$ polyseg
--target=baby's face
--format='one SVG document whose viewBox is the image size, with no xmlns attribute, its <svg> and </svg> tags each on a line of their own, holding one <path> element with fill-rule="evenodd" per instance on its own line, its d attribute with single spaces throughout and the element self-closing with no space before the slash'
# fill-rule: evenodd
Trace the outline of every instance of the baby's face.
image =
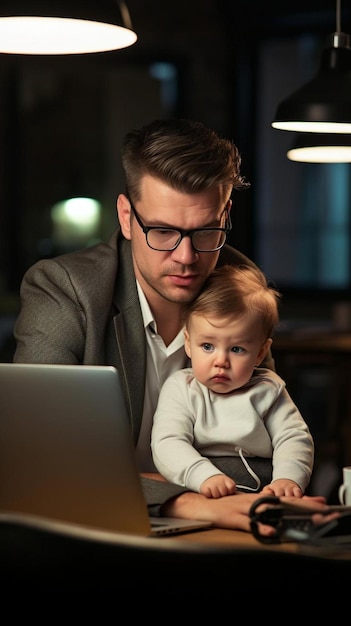
<svg viewBox="0 0 351 626">
<path fill-rule="evenodd" d="M 271 343 L 271 339 L 265 340 L 261 326 L 249 316 L 244 315 L 238 318 L 220 318 L 213 316 L 207 317 L 197 314 L 192 314 L 188 327 L 185 331 L 185 347 L 187 354 L 190 358 L 194 374 L 198 381 L 215 392 L 225 394 L 241 387 L 251 378 L 254 368 L 260 364 L 269 348 Z"/>
</svg>

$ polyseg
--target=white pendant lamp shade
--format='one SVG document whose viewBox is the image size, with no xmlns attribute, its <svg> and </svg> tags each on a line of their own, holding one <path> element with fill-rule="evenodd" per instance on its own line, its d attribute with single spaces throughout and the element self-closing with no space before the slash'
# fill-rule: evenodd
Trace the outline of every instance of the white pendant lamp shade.
<svg viewBox="0 0 351 626">
<path fill-rule="evenodd" d="M 289 160 L 298 162 L 321 163 L 351 163 L 351 135 L 347 134 L 335 134 L 327 133 L 323 134 L 313 133 L 297 133 L 295 142 L 292 147 L 288 150 L 287 155 Z"/>
<path fill-rule="evenodd" d="M 128 47 L 136 42 L 137 36 L 133 29 L 126 3 L 112 0 L 69 0 L 37 0 L 18 1 L 12 0 L 7 2 L 0 2 L 0 53 L 18 54 L 49 55 L 80 54 L 109 51 Z"/>
</svg>

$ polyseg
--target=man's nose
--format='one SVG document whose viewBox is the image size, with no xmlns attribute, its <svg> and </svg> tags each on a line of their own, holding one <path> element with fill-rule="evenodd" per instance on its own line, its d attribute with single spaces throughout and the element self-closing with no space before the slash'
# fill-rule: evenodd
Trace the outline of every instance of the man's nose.
<svg viewBox="0 0 351 626">
<path fill-rule="evenodd" d="M 172 257 L 177 261 L 182 264 L 187 265 L 194 263 L 198 258 L 198 252 L 193 248 L 191 238 L 190 236 L 184 236 L 181 241 L 177 247 L 172 253 Z"/>
</svg>

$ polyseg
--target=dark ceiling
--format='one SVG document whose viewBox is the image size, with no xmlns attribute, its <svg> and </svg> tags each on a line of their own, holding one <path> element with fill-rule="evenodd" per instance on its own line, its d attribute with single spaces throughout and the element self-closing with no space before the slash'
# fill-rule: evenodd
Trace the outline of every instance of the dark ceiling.
<svg viewBox="0 0 351 626">
<path fill-rule="evenodd" d="M 303 30 L 311 27 L 315 29 L 317 24 L 323 29 L 335 31 L 336 22 L 337 0 L 280 0 L 249 0 L 178 0 L 172 4 L 163 0 L 128 0 L 128 6 L 134 26 L 142 30 L 143 24 L 150 22 L 150 16 L 159 27 L 155 35 L 162 36 L 162 26 L 173 22 L 175 37 L 177 26 L 181 25 L 184 20 L 191 21 L 195 20 L 199 29 L 207 16 L 214 15 L 221 16 L 224 25 L 236 31 L 241 30 L 256 32 L 279 28 L 285 30 Z M 339 8 L 342 21 L 341 26 L 343 30 L 350 31 L 351 1 L 340 0 Z"/>
</svg>

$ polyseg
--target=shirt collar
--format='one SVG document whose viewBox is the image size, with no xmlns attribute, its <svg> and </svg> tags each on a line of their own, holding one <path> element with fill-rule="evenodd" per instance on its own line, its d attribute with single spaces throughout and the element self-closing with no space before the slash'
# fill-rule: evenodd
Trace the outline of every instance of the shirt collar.
<svg viewBox="0 0 351 626">
<path fill-rule="evenodd" d="M 138 281 L 136 281 L 137 288 L 141 309 L 144 324 L 144 328 L 152 328 L 153 332 L 157 333 L 157 325 L 152 313 L 149 305 L 145 295 Z"/>
</svg>

